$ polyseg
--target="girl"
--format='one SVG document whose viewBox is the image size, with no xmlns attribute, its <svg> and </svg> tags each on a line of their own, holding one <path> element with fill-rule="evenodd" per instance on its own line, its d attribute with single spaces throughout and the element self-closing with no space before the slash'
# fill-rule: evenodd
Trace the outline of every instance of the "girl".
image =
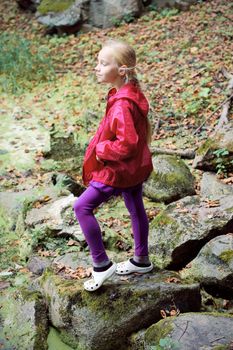
<svg viewBox="0 0 233 350">
<path fill-rule="evenodd" d="M 148 257 L 148 221 L 142 199 L 142 184 L 149 176 L 152 170 L 152 163 L 151 156 L 148 146 L 150 128 L 147 116 L 149 107 L 148 102 L 141 90 L 135 73 L 136 59 L 135 51 L 126 43 L 110 39 L 102 48 L 98 56 L 98 63 L 95 69 L 98 82 L 110 84 L 114 87 L 108 92 L 106 112 L 95 135 L 91 141 L 85 153 L 83 168 L 83 181 L 85 185 L 89 185 L 82 195 L 74 202 L 74 210 L 91 252 L 93 263 L 92 278 L 84 283 L 84 288 L 89 291 L 97 290 L 114 272 L 121 275 L 135 272 L 146 273 L 152 270 L 153 266 Z M 107 201 L 111 196 L 120 194 L 123 196 L 126 206 L 130 214 L 134 237 L 134 257 L 124 262 L 117 264 L 110 261 L 106 253 L 103 243 L 100 228 L 93 212 L 100 204 Z"/>
</svg>

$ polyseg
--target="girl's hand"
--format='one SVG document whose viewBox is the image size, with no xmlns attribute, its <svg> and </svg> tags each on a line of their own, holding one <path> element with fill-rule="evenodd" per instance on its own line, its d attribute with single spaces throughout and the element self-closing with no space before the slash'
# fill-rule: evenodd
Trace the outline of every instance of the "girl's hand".
<svg viewBox="0 0 233 350">
<path fill-rule="evenodd" d="M 104 163 L 96 154 L 96 160 L 102 164 L 103 166 L 104 164 Z"/>
</svg>

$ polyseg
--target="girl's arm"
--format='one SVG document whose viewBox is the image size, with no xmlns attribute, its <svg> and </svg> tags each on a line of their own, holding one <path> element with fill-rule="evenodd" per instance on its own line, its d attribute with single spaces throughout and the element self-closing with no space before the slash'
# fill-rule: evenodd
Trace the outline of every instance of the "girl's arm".
<svg viewBox="0 0 233 350">
<path fill-rule="evenodd" d="M 110 116 L 110 130 L 115 136 L 115 140 L 109 140 L 103 141 L 97 144 L 96 149 L 96 154 L 100 160 L 105 160 L 114 161 L 126 159 L 132 156 L 137 152 L 138 138 L 137 132 L 136 132 L 132 115 L 132 106 L 129 101 L 125 99 L 122 99 L 115 102 L 113 109 Z"/>
</svg>

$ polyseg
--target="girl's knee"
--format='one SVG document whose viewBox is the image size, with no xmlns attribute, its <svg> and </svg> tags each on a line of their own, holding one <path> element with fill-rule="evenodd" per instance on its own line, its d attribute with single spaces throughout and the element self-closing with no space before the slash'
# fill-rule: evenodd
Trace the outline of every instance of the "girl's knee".
<svg viewBox="0 0 233 350">
<path fill-rule="evenodd" d="M 73 205 L 73 210 L 74 210 L 76 214 L 80 212 L 81 211 L 83 206 L 82 205 L 80 202 L 79 198 L 77 199 L 76 200 Z"/>
</svg>

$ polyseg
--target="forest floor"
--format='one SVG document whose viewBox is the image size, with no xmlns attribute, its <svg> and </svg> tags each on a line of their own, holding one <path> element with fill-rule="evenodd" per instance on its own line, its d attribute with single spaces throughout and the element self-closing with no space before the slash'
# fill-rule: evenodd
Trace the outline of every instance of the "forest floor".
<svg viewBox="0 0 233 350">
<path fill-rule="evenodd" d="M 2 34 L 7 33 L 29 40 L 32 52 L 46 51 L 55 72 L 53 79 L 47 79 L 25 81 L 24 77 L 12 82 L 17 90 L 15 94 L 2 90 L 0 112 L 2 121 L 0 131 L 3 136 L 0 141 L 0 167 L 0 184 L 1 190 L 19 191 L 41 185 L 46 181 L 46 171 L 41 166 L 43 162 L 43 152 L 49 147 L 48 132 L 54 125 L 64 131 L 81 131 L 87 124 L 88 138 L 92 135 L 104 112 L 107 86 L 97 85 L 94 73 L 97 55 L 103 41 L 110 37 L 126 40 L 135 48 L 138 58 L 138 76 L 151 105 L 150 118 L 153 128 L 152 146 L 177 150 L 196 149 L 208 137 L 212 135 L 221 113 L 221 108 L 214 112 L 226 98 L 226 90 L 228 82 L 222 72 L 222 68 L 233 74 L 233 62 L 232 58 L 233 48 L 233 3 L 226 0 L 203 1 L 186 12 L 168 9 L 159 12 L 149 11 L 131 23 L 122 23 L 117 27 L 105 29 L 96 29 L 91 32 L 60 36 L 46 34 L 46 28 L 36 21 L 34 14 L 19 9 L 15 1 L 2 0 L 0 4 L 0 26 Z M 81 171 L 76 174 L 76 180 L 80 180 Z M 232 109 L 227 118 L 233 120 Z M 53 164 L 47 170 L 54 171 Z M 8 149 L 10 153 L 4 153 Z M 202 126 L 197 133 L 197 129 Z"/>
</svg>

